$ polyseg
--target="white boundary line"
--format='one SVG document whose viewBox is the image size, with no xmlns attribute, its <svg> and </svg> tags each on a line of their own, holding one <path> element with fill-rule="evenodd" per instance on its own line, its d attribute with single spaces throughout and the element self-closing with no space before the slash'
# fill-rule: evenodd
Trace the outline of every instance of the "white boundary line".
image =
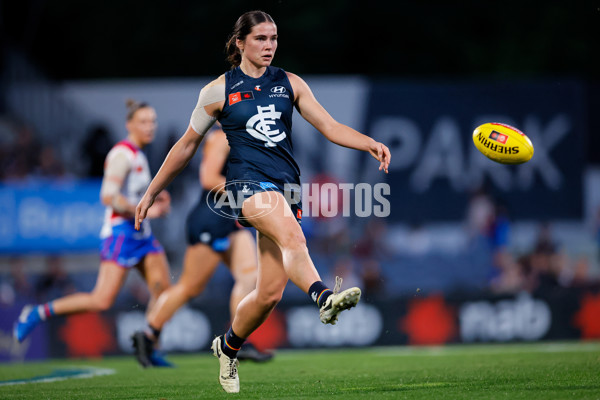
<svg viewBox="0 0 600 400">
<path fill-rule="evenodd" d="M 68 368 L 81 369 L 81 373 L 76 375 L 60 376 L 53 377 L 51 376 L 45 377 L 21 379 L 0 382 L 0 386 L 4 386 L 35 383 L 44 383 L 60 381 L 71 379 L 78 379 L 91 378 L 97 376 L 111 375 L 117 373 L 113 369 L 90 367 L 72 366 L 74 367 L 66 366 L 56 370 L 58 371 L 63 370 Z"/>
</svg>

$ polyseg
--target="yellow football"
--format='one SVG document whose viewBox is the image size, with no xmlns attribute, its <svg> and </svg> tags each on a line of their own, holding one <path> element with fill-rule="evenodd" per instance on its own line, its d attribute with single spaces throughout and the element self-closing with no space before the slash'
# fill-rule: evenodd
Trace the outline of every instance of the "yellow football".
<svg viewBox="0 0 600 400">
<path fill-rule="evenodd" d="M 508 125 L 500 123 L 486 123 L 476 128 L 473 133 L 473 140 L 475 145 L 478 150 L 491 160 L 504 164 L 519 164 L 524 163 L 530 160 L 534 153 L 534 148 L 530 139 L 520 130 Z"/>
</svg>

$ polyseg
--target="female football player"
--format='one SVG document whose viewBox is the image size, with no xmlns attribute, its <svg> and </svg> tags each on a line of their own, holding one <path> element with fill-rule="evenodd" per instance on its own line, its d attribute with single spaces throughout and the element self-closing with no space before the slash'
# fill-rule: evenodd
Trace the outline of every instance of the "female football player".
<svg viewBox="0 0 600 400">
<path fill-rule="evenodd" d="M 152 233 L 149 221 L 145 221 L 134 228 L 134 218 L 137 204 L 151 180 L 151 175 L 146 156 L 141 150 L 154 140 L 156 125 L 156 112 L 149 104 L 128 99 L 126 123 L 127 138 L 114 146 L 107 155 L 100 194 L 101 200 L 106 207 L 104 222 L 101 232 L 100 268 L 95 286 L 91 293 L 76 293 L 36 306 L 25 306 L 15 326 L 14 335 L 19 341 L 23 341 L 39 323 L 57 315 L 65 315 L 90 311 L 98 312 L 106 310 L 111 307 L 130 270 L 135 267 L 146 281 L 150 293 L 149 310 L 158 297 L 170 284 L 168 263 L 163 249 Z M 167 192 L 157 193 L 156 201 L 147 211 L 147 218 L 157 218 L 166 215 L 170 210 L 170 197 Z M 161 364 L 161 359 L 153 359 L 157 363 Z"/>
<path fill-rule="evenodd" d="M 221 130 L 216 130 L 206 136 L 200 168 L 200 179 L 203 189 L 198 202 L 188 216 L 186 226 L 188 246 L 184 258 L 183 271 L 179 281 L 161 294 L 152 310 L 147 314 L 147 330 L 135 332 L 133 338 L 137 361 L 144 367 L 153 366 L 152 355 L 163 326 L 183 304 L 202 292 L 218 266 L 220 262 L 224 262 L 231 272 L 235 282 L 230 295 L 230 314 L 232 318 L 240 301 L 256 287 L 257 267 L 257 259 L 254 239 L 249 231 L 240 226 L 232 216 L 230 208 L 226 205 L 216 210 L 209 208 L 216 205 L 212 200 L 223 191 L 225 184 L 226 161 L 229 153 L 229 147 L 225 133 Z M 260 351 L 247 342 L 238 354 L 238 359 L 247 359 L 260 362 L 272 359 L 272 354 Z"/>
<path fill-rule="evenodd" d="M 286 284 L 290 279 L 320 307 L 320 318 L 323 323 L 335 323 L 340 312 L 358 304 L 361 292 L 359 288 L 351 288 L 338 293 L 341 282 L 337 280 L 333 292 L 323 283 L 308 253 L 306 241 L 300 226 L 301 210 L 298 193 L 300 172 L 293 156 L 291 134 L 292 113 L 294 106 L 303 117 L 332 142 L 339 145 L 368 152 L 379 161 L 379 169 L 387 172 L 391 155 L 386 146 L 334 120 L 317 101 L 306 83 L 296 75 L 270 65 L 277 49 L 277 26 L 269 15 L 261 11 L 244 13 L 238 20 L 226 48 L 233 68 L 203 88 L 186 132 L 169 152 L 161 168 L 138 205 L 136 212 L 136 223 L 141 224 L 158 193 L 181 171 L 194 154 L 205 133 L 217 118 L 221 124 L 230 145 L 227 176 L 227 187 L 233 199 L 246 198 L 234 205 L 241 223 L 253 226 L 258 231 L 259 265 L 257 287 L 239 303 L 231 328 L 226 334 L 215 339 L 212 346 L 214 354 L 220 361 L 220 383 L 226 392 L 239 392 L 239 381 L 236 354 L 247 337 L 262 324 L 280 300 Z"/>
</svg>

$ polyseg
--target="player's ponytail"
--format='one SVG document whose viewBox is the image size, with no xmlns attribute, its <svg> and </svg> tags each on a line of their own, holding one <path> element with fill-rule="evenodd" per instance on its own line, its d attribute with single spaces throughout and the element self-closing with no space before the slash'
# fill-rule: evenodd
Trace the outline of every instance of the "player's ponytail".
<svg viewBox="0 0 600 400">
<path fill-rule="evenodd" d="M 275 23 L 271 16 L 265 12 L 256 10 L 244 13 L 243 15 L 239 17 L 227 42 L 225 47 L 225 51 L 227 55 L 227 59 L 234 68 L 241 64 L 242 56 L 240 51 L 236 44 L 236 40 L 239 39 L 243 41 L 255 25 L 265 22 Z"/>
<path fill-rule="evenodd" d="M 127 112 L 126 120 L 129 121 L 132 119 L 137 111 L 142 108 L 150 107 L 149 103 L 143 102 L 139 102 L 133 99 L 130 98 L 126 100 L 126 104 Z"/>
</svg>

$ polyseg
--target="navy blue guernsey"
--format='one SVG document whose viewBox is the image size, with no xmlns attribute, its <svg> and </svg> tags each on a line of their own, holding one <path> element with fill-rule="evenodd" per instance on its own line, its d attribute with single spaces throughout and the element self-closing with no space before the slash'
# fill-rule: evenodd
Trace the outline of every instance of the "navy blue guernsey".
<svg viewBox="0 0 600 400">
<path fill-rule="evenodd" d="M 260 78 L 252 78 L 243 73 L 239 67 L 225 73 L 226 85 L 225 89 L 226 99 L 219 121 L 226 134 L 230 148 L 228 163 L 228 180 L 242 179 L 247 172 L 258 171 L 266 177 L 281 182 L 299 182 L 300 170 L 293 156 L 292 131 L 292 119 L 294 95 L 290 82 L 284 70 L 269 66 Z"/>
</svg>

